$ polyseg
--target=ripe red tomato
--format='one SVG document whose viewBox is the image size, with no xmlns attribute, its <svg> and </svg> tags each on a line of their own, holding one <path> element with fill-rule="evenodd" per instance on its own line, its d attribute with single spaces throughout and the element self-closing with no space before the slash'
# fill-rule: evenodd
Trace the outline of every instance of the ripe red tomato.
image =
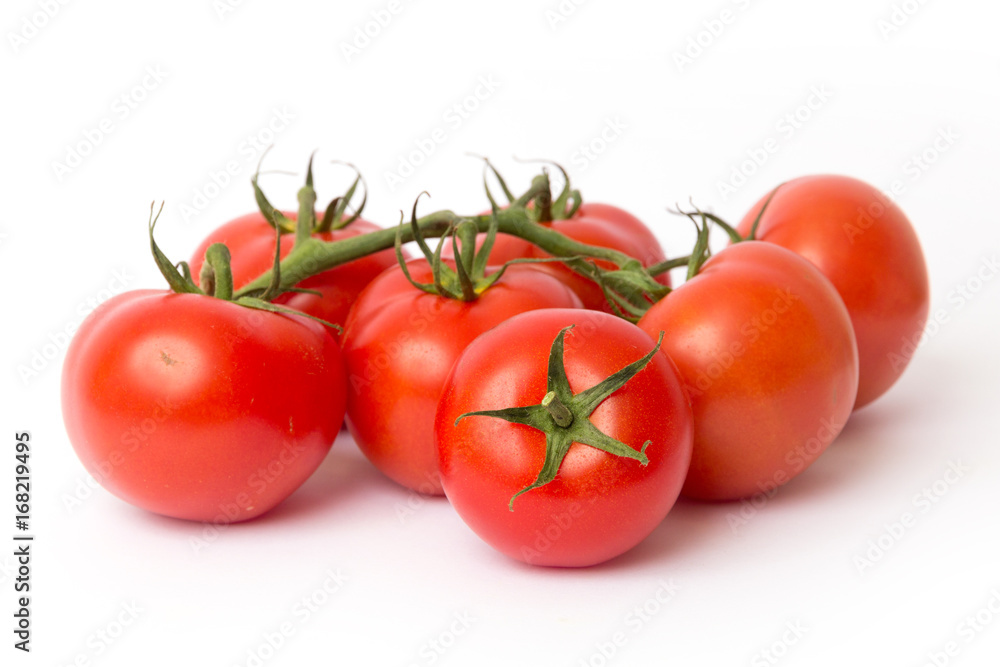
<svg viewBox="0 0 1000 667">
<path fill-rule="evenodd" d="M 394 250 L 388 249 L 330 269 L 303 281 L 297 286 L 320 292 L 321 296 L 291 292 L 280 295 L 274 302 L 290 307 L 326 321 L 344 326 L 350 308 L 361 291 L 376 276 L 387 268 L 397 264 Z M 215 230 L 197 247 L 189 263 L 194 277 L 197 283 L 206 250 L 212 243 L 221 242 L 230 248 L 234 289 L 239 289 L 272 268 L 276 241 L 275 231 L 260 212 L 256 212 L 234 219 Z M 359 218 L 345 228 L 319 233 L 313 233 L 313 237 L 325 241 L 335 241 L 378 230 L 378 226 Z M 283 259 L 293 249 L 294 233 L 282 234 L 281 253 Z M 285 212 L 286 217 L 294 221 L 298 215 L 293 212 Z"/>
<path fill-rule="evenodd" d="M 697 274 L 652 307 L 637 324 L 648 333 L 667 331 L 662 349 L 677 365 L 691 396 L 695 422 L 694 453 L 683 493 L 690 497 L 714 500 L 735 499 L 773 490 L 801 472 L 817 458 L 842 429 L 854 405 L 858 382 L 858 356 L 849 316 L 833 285 L 807 260 L 777 245 L 749 241 L 730 246 L 708 260 Z"/>
<path fill-rule="evenodd" d="M 450 367 L 461 352 L 476 336 L 518 313 L 539 308 L 580 307 L 579 300 L 571 290 L 552 277 L 524 266 L 511 266 L 500 280 L 473 301 L 462 301 L 420 291 L 408 282 L 401 269 L 392 269 L 379 276 L 362 292 L 349 316 L 343 338 L 343 349 L 348 375 L 347 424 L 360 449 L 379 470 L 398 483 L 426 494 L 442 494 L 433 437 L 433 419 L 439 396 Z M 432 281 L 431 267 L 425 259 L 406 262 L 413 279 L 425 283 Z"/>
<path fill-rule="evenodd" d="M 926 266 L 918 238 L 903 211 L 874 187 L 859 180 L 843 176 L 821 175 L 798 178 L 781 185 L 768 205 L 757 228 L 756 238 L 788 248 L 808 259 L 834 284 L 850 314 L 857 340 L 860 364 L 860 382 L 855 408 L 866 405 L 880 396 L 900 377 L 911 357 L 905 352 L 920 338 L 929 313 L 929 286 Z M 745 216 L 738 229 L 746 237 L 766 200 L 766 195 Z"/>
<path fill-rule="evenodd" d="M 62 372 L 62 414 L 73 447 L 89 473 L 115 496 L 151 512 L 184 519 L 229 523 L 254 518 L 270 510 L 297 489 L 319 465 L 330 448 L 343 420 L 345 381 L 340 349 L 324 326 L 305 318 L 254 310 L 208 296 L 139 289 L 119 295 L 101 305 L 84 321 L 69 347 Z"/>
<path fill-rule="evenodd" d="M 485 541 L 506 555 L 535 565 L 586 566 L 609 560 L 635 546 L 657 526 L 673 506 L 685 478 L 692 449 L 692 412 L 678 372 L 666 355 L 655 353 L 647 365 L 595 408 L 589 420 L 600 431 L 637 452 L 644 448 L 648 464 L 572 440 L 553 481 L 510 498 L 535 481 L 546 461 L 546 435 L 533 427 L 486 416 L 470 416 L 454 422 L 467 412 L 538 405 L 547 393 L 550 349 L 561 328 L 577 325 L 565 333 L 564 368 L 573 395 L 579 394 L 654 350 L 655 340 L 631 323 L 604 313 L 549 308 L 518 315 L 474 340 L 455 364 L 442 395 L 435 421 L 442 484 L 448 498 L 464 521 Z"/>
<path fill-rule="evenodd" d="M 638 218 L 615 206 L 598 203 L 583 203 L 571 218 L 540 223 L 584 244 L 615 249 L 637 259 L 646 267 L 666 260 L 665 254 L 655 236 Z M 538 270 L 549 273 L 568 285 L 581 299 L 585 308 L 607 312 L 613 312 L 600 287 L 592 281 L 577 274 L 565 265 L 554 262 L 533 265 Z M 497 234 L 495 244 L 490 253 L 490 264 L 499 265 L 516 258 L 544 258 L 550 256 L 535 245 L 521 238 L 505 234 Z M 663 273 L 655 278 L 662 284 L 670 286 L 669 273 Z M 614 267 L 609 261 L 597 260 L 598 266 L 607 269 Z M 450 244 L 443 249 L 443 256 L 453 256 Z M 480 246 L 485 235 L 481 233 L 476 241 Z"/>
</svg>

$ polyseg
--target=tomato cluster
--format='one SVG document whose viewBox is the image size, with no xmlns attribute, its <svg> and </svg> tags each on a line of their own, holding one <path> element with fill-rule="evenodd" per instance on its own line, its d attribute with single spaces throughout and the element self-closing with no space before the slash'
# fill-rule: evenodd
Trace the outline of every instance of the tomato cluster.
<svg viewBox="0 0 1000 667">
<path fill-rule="evenodd" d="M 171 263 L 150 236 L 153 256 L 172 289 L 132 291 L 111 299 L 87 317 L 68 349 L 62 381 L 63 415 L 71 443 L 86 468 L 106 489 L 135 506 L 170 517 L 209 522 L 241 522 L 262 515 L 295 491 L 320 465 L 344 421 L 364 455 L 391 480 L 423 494 L 444 494 L 468 526 L 494 548 L 514 558 L 538 565 L 585 566 L 607 561 L 638 544 L 660 523 L 680 496 L 723 502 L 771 492 L 804 471 L 830 446 L 854 410 L 871 402 L 897 381 L 905 364 L 895 352 L 923 328 L 928 310 L 927 274 L 919 243 L 903 212 L 871 186 L 843 176 L 812 176 L 786 182 L 760 200 L 736 227 L 707 212 L 692 211 L 699 238 L 689 256 L 668 261 L 651 230 L 622 208 L 583 201 L 569 185 L 553 200 L 545 172 L 521 198 L 508 193 L 508 205 L 466 218 L 440 211 L 387 231 L 350 212 L 355 185 L 317 215 L 310 166 L 297 213 L 275 210 L 253 182 L 260 211 L 224 224 L 209 235 L 188 262 Z M 733 242 L 712 256 L 709 229 L 722 227 Z M 671 289 L 669 269 L 687 266 L 687 280 Z M 412 259 L 402 248 L 413 240 L 424 257 Z"/>
</svg>

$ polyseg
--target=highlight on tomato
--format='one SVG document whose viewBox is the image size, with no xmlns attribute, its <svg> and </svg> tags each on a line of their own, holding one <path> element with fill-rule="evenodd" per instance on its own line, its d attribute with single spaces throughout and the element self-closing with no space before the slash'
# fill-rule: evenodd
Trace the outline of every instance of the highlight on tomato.
<svg viewBox="0 0 1000 667">
<path fill-rule="evenodd" d="M 886 392 L 901 376 L 924 329 L 929 311 L 929 281 L 923 253 L 917 236 L 909 220 L 897 204 L 876 188 L 858 179 L 835 175 L 817 175 L 797 178 L 782 184 L 763 197 L 747 213 L 738 227 L 739 234 L 785 247 L 808 259 L 833 283 L 849 312 L 857 340 L 860 369 L 859 387 L 855 408 L 867 405 Z"/>
<path fill-rule="evenodd" d="M 107 490 L 134 506 L 169 517 L 219 523 L 244 521 L 265 514 L 294 492 L 321 464 L 341 426 L 345 401 L 345 377 L 340 351 L 327 326 L 258 297 L 233 298 L 228 250 L 221 243 L 210 246 L 201 288 L 163 256 L 152 240 L 154 220 L 150 223 L 150 239 L 156 261 L 173 290 L 132 290 L 106 301 L 85 319 L 69 346 L 63 368 L 61 391 L 64 422 L 73 448 L 89 473 Z"/>
<path fill-rule="evenodd" d="M 750 240 L 732 245 L 705 261 L 708 227 L 706 223 L 693 257 L 688 280 L 650 308 L 637 324 L 649 334 L 667 331 L 661 350 L 676 363 L 691 398 L 695 423 L 693 457 L 682 494 L 706 500 L 729 500 L 771 492 L 808 468 L 838 435 L 853 409 L 858 387 L 858 352 L 850 317 L 834 286 L 806 259 L 777 245 Z"/>
<path fill-rule="evenodd" d="M 547 309 L 517 315 L 478 337 L 462 353 L 448 377 L 435 418 L 435 435 L 444 491 L 455 510 L 478 536 L 503 554 L 530 564 L 573 567 L 594 565 L 624 553 L 647 537 L 672 508 L 684 482 L 692 450 L 692 410 L 676 367 L 658 350 L 660 343 L 626 320 L 596 311 Z"/>
</svg>

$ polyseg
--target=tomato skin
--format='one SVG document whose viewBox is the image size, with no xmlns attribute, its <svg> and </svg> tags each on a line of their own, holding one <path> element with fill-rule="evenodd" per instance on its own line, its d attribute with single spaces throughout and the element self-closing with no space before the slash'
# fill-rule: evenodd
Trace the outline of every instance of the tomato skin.
<svg viewBox="0 0 1000 667">
<path fill-rule="evenodd" d="M 571 218 L 541 224 L 584 244 L 615 249 L 637 259 L 646 267 L 666 260 L 665 255 L 657 239 L 645 224 L 628 212 L 612 205 L 599 203 L 583 203 Z M 569 286 L 580 298 L 585 308 L 611 313 L 612 309 L 607 302 L 603 292 L 597 284 L 579 275 L 560 262 L 534 264 L 535 269 L 554 276 Z M 544 258 L 552 257 L 533 244 L 521 238 L 505 234 L 497 234 L 496 241 L 490 253 L 490 264 L 499 265 L 516 258 Z M 669 273 L 664 273 L 654 278 L 662 284 L 670 286 Z M 598 266 L 607 269 L 613 268 L 613 263 L 597 259 Z M 453 254 L 450 242 L 443 250 L 443 256 L 450 258 Z M 485 235 L 480 234 L 477 240 L 477 246 L 481 245 Z"/>
<path fill-rule="evenodd" d="M 545 459 L 545 435 L 533 428 L 487 417 L 468 417 L 455 425 L 456 419 L 465 412 L 538 404 L 546 392 L 548 352 L 559 330 L 570 324 L 578 325 L 566 333 L 564 363 L 573 393 L 582 392 L 650 351 L 656 342 L 634 325 L 605 313 L 558 309 L 533 311 L 514 317 L 474 340 L 455 364 L 440 401 L 435 422 L 441 477 L 446 495 L 463 520 L 488 544 L 510 557 L 535 565 L 578 567 L 600 563 L 627 551 L 647 536 L 663 520 L 678 496 L 690 461 L 692 444 L 692 416 L 690 404 L 677 370 L 665 355 L 655 354 L 649 365 L 594 410 L 590 419 L 598 429 L 638 450 L 649 439 L 647 466 L 579 443 L 573 443 L 554 481 L 516 497 L 513 512 L 507 508 L 512 495 L 534 481 Z"/>
<path fill-rule="evenodd" d="M 707 261 L 696 276 L 671 292 L 642 316 L 638 326 L 650 334 L 663 330 L 668 334 L 661 349 L 677 364 L 691 397 L 695 423 L 694 452 L 683 495 L 708 500 L 730 500 L 770 491 L 801 472 L 816 459 L 842 429 L 854 405 L 858 383 L 858 359 L 855 339 L 846 308 L 832 285 L 815 267 L 798 255 L 773 244 L 749 241 L 730 246 Z"/>
<path fill-rule="evenodd" d="M 501 279 L 471 303 L 420 292 L 407 281 L 400 268 L 384 272 L 363 291 L 350 314 L 343 338 L 343 350 L 348 374 L 347 425 L 360 449 L 378 469 L 399 484 L 425 494 L 438 495 L 442 493 L 433 438 L 433 420 L 439 396 L 451 366 L 462 351 L 475 337 L 514 315 L 531 309 L 559 307 L 579 308 L 580 303 L 575 294 L 559 281 L 526 267 L 511 266 Z M 413 279 L 425 283 L 432 281 L 430 266 L 425 259 L 406 262 Z"/>
<path fill-rule="evenodd" d="M 756 238 L 788 248 L 809 260 L 833 283 L 850 313 L 857 340 L 860 363 L 860 382 L 855 409 L 866 405 L 885 393 L 899 378 L 910 360 L 905 351 L 918 340 L 925 326 L 929 311 L 929 286 L 926 265 L 919 241 L 911 224 L 900 208 L 871 185 L 850 177 L 831 175 L 800 177 L 781 185 L 765 211 L 757 229 Z M 737 229 L 744 235 L 748 234 L 767 196 L 747 213 Z"/>
<path fill-rule="evenodd" d="M 286 293 L 275 299 L 275 303 L 282 304 L 326 321 L 344 326 L 349 311 L 361 290 L 382 271 L 397 264 L 394 249 L 387 249 L 330 269 L 303 281 L 297 286 L 321 292 L 321 296 L 305 293 Z M 225 243 L 231 252 L 234 288 L 239 289 L 272 268 L 274 258 L 276 238 L 275 230 L 258 211 L 235 219 L 219 227 L 197 247 L 189 263 L 194 277 L 197 283 L 207 247 L 216 242 Z M 379 230 L 379 226 L 359 218 L 345 228 L 321 233 L 314 233 L 312 237 L 325 241 L 335 241 Z M 294 234 L 283 234 L 281 241 L 281 257 L 285 257 L 293 250 Z M 285 212 L 285 216 L 295 221 L 297 214 L 293 212 Z"/>
<path fill-rule="evenodd" d="M 320 464 L 333 443 L 343 420 L 345 376 L 339 347 L 322 325 L 304 318 L 253 310 L 211 297 L 141 289 L 119 295 L 102 304 L 83 323 L 69 346 L 62 374 L 62 413 L 72 446 L 90 474 L 114 495 L 148 511 L 183 519 L 229 523 L 251 519 L 270 510 L 297 489 Z"/>
</svg>

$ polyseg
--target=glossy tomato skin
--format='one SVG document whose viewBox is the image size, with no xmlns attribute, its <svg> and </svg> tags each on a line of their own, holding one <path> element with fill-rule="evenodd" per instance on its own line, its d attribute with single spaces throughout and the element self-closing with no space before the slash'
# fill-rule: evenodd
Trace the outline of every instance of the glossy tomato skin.
<svg viewBox="0 0 1000 667">
<path fill-rule="evenodd" d="M 320 295 L 304 293 L 285 293 L 274 301 L 343 327 L 347 315 L 357 296 L 371 280 L 385 269 L 398 264 L 393 249 L 387 249 L 330 269 L 300 283 L 298 287 L 318 291 Z M 235 219 L 219 227 L 197 247 L 189 262 L 196 283 L 204 260 L 205 252 L 210 245 L 217 242 L 225 243 L 231 252 L 234 286 L 237 290 L 271 269 L 273 264 L 276 239 L 275 231 L 257 211 Z M 312 237 L 325 241 L 335 241 L 379 230 L 378 226 L 359 218 L 345 228 L 316 234 Z M 281 257 L 287 256 L 294 246 L 294 234 L 283 234 L 281 241 Z M 292 212 L 285 212 L 286 216 L 293 220 L 298 216 Z"/>
<path fill-rule="evenodd" d="M 637 324 L 648 333 L 667 331 L 662 350 L 677 364 L 691 397 L 695 423 L 694 454 L 682 494 L 698 499 L 731 500 L 773 490 L 801 472 L 819 456 L 842 429 L 854 405 L 858 383 L 858 361 L 856 343 L 847 310 L 833 286 L 816 268 L 797 254 L 772 244 L 748 241 L 728 247 L 705 263 L 700 272 L 651 308 Z"/>
<path fill-rule="evenodd" d="M 511 496 L 534 481 L 545 459 L 545 435 L 532 428 L 489 417 L 468 417 L 455 425 L 456 418 L 467 412 L 538 404 L 546 393 L 547 363 L 550 348 L 560 328 L 575 324 L 565 337 L 564 363 L 572 391 L 577 394 L 651 351 L 656 341 L 626 321 L 598 311 L 540 310 L 516 316 L 473 341 L 454 365 L 434 421 L 444 492 L 463 520 L 486 542 L 508 556 L 531 564 L 574 567 L 594 565 L 619 555 L 639 543 L 662 521 L 677 499 L 690 461 L 692 446 L 692 409 L 676 368 L 664 354 L 655 355 L 648 366 L 597 407 L 590 420 L 601 431 L 637 450 L 649 439 L 647 465 L 574 442 L 554 481 L 516 497 L 513 511 L 507 509 Z"/>
<path fill-rule="evenodd" d="M 540 308 L 580 307 L 579 299 L 568 287 L 551 277 L 525 267 L 511 266 L 502 278 L 472 303 L 425 293 L 411 286 L 399 268 L 385 272 L 367 287 L 350 313 L 343 338 L 343 350 L 348 374 L 347 425 L 360 449 L 378 469 L 399 484 L 428 495 L 442 494 L 433 437 L 434 414 L 443 384 L 455 359 L 476 336 L 518 313 Z M 430 265 L 423 259 L 406 262 L 413 279 L 425 283 L 432 281 Z"/>
<path fill-rule="evenodd" d="M 69 345 L 62 375 L 62 411 L 72 446 L 90 474 L 114 495 L 136 506 L 166 516 L 199 521 L 229 523 L 251 519 L 268 511 L 296 490 L 319 465 L 330 448 L 343 420 L 345 376 L 339 347 L 322 325 L 305 318 L 253 310 L 207 296 L 142 290 L 121 294 L 99 306 L 84 322 Z"/>
<path fill-rule="evenodd" d="M 623 209 L 608 204 L 596 203 L 583 203 L 571 218 L 542 224 L 584 244 L 615 249 L 639 260 L 646 267 L 666 260 L 659 242 L 650 230 L 637 218 Z M 533 265 L 536 269 L 554 276 L 569 286 L 581 299 L 585 308 L 607 312 L 612 312 L 602 291 L 594 282 L 580 276 L 564 265 L 554 262 Z M 499 233 L 490 254 L 490 264 L 499 265 L 516 258 L 544 258 L 550 256 L 532 243 L 518 237 Z M 662 284 L 670 286 L 669 273 L 663 273 L 655 279 Z M 614 268 L 610 262 L 596 261 L 603 268 Z M 444 257 L 452 256 L 450 244 L 444 248 Z M 480 235 L 477 242 L 480 246 L 484 235 Z"/>
<path fill-rule="evenodd" d="M 897 381 L 910 360 L 908 352 L 923 332 L 929 310 L 929 286 L 926 265 L 920 244 L 912 225 L 899 207 L 874 187 L 854 178 L 832 175 L 801 177 L 781 185 L 765 211 L 757 229 L 756 238 L 790 249 L 812 262 L 836 287 L 850 313 L 857 340 L 860 364 L 860 378 L 856 409 L 879 397 Z M 739 225 L 739 232 L 748 234 L 764 202 L 766 196 L 750 210 Z"/>
</svg>

